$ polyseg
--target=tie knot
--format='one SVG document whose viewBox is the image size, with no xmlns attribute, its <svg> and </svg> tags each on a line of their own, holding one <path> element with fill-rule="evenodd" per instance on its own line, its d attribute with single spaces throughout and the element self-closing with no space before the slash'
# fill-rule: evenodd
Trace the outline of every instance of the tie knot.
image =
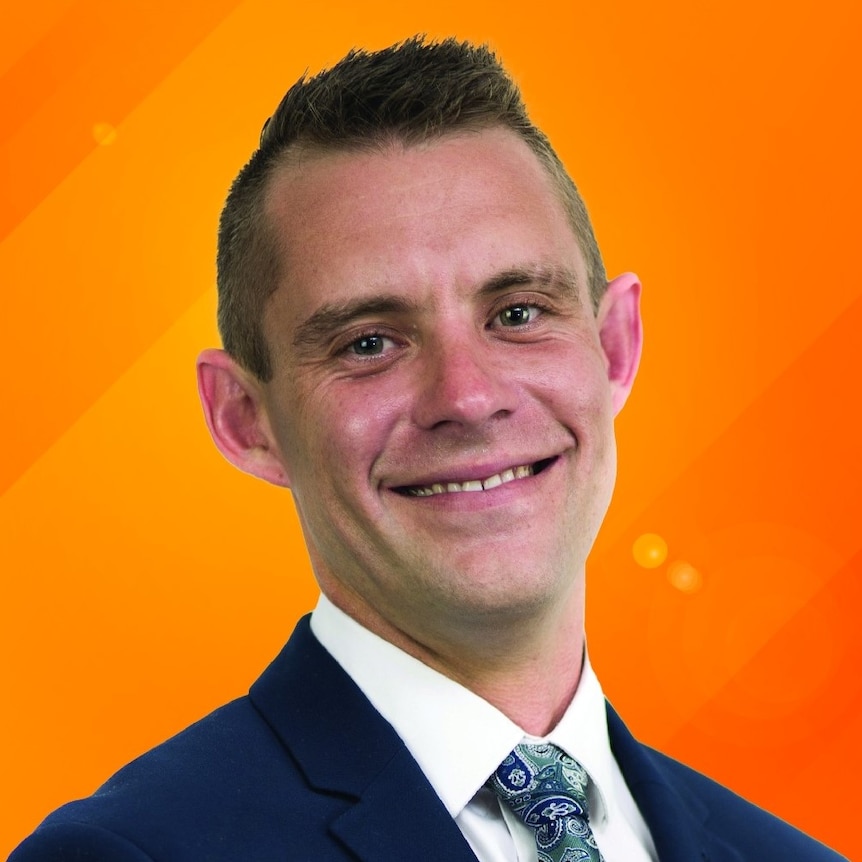
<svg viewBox="0 0 862 862">
<path fill-rule="evenodd" d="M 524 807 L 533 808 L 533 803 L 558 797 L 569 802 L 576 809 L 569 813 L 585 818 L 588 816 L 587 789 L 589 778 L 583 766 L 554 745 L 522 743 L 516 746 L 488 781 L 488 786 L 520 814 Z"/>
<path fill-rule="evenodd" d="M 569 845 L 569 841 L 581 841 L 589 845 L 587 852 L 596 854 L 571 858 L 600 859 L 588 822 L 587 786 L 589 779 L 585 769 L 553 744 L 518 744 L 487 782 L 487 786 L 501 798 L 525 824 L 534 830 L 540 851 L 549 851 Z M 555 858 L 552 853 L 544 858 Z"/>
<path fill-rule="evenodd" d="M 497 770 L 488 780 L 488 785 L 528 826 L 537 829 L 561 818 L 576 817 L 588 819 L 587 784 L 589 779 L 583 766 L 554 745 L 525 743 L 515 746 L 515 750 L 502 762 Z"/>
</svg>

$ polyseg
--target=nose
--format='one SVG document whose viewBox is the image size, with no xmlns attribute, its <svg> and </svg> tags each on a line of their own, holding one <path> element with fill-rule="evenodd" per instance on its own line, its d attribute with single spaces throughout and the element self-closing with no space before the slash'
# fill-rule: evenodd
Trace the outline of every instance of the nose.
<svg viewBox="0 0 862 862">
<path fill-rule="evenodd" d="M 514 411 L 517 404 L 517 392 L 508 370 L 493 352 L 493 347 L 481 341 L 450 338 L 443 343 L 438 342 L 426 357 L 421 369 L 422 380 L 418 389 L 414 418 L 418 426 L 429 429 L 447 425 L 477 428 L 493 418 L 504 416 Z"/>
</svg>

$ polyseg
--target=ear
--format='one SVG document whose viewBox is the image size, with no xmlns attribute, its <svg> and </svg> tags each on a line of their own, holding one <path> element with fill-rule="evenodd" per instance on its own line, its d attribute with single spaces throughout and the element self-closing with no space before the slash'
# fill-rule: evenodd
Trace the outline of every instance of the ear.
<svg viewBox="0 0 862 862">
<path fill-rule="evenodd" d="M 606 358 L 608 376 L 612 389 L 612 402 L 615 415 L 621 410 L 631 390 L 640 359 L 642 344 L 642 325 L 639 305 L 641 286 L 636 275 L 626 272 L 609 283 L 600 303 L 597 315 L 597 321 L 602 348 Z"/>
<path fill-rule="evenodd" d="M 198 387 L 207 425 L 216 446 L 227 460 L 242 471 L 280 486 L 289 487 L 289 480 L 263 404 L 261 385 L 256 378 L 240 366 L 223 350 L 207 349 L 197 359 Z"/>
</svg>

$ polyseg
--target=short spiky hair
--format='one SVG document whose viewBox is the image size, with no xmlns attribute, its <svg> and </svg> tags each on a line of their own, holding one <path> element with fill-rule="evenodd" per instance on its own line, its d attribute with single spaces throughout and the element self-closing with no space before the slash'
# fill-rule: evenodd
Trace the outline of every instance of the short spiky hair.
<svg viewBox="0 0 862 862">
<path fill-rule="evenodd" d="M 418 36 L 374 53 L 354 50 L 334 66 L 310 78 L 303 75 L 288 91 L 262 130 L 259 147 L 233 183 L 220 219 L 217 256 L 219 305 L 218 323 L 225 349 L 245 368 L 264 382 L 272 378 L 272 365 L 262 326 L 264 308 L 282 276 L 278 245 L 263 210 L 270 177 L 291 153 L 303 147 L 317 151 L 363 149 L 398 140 L 409 146 L 455 131 L 502 126 L 519 135 L 542 162 L 557 187 L 584 256 L 592 301 L 595 308 L 606 286 L 605 270 L 586 209 L 577 189 L 544 134 L 530 122 L 518 88 L 489 49 L 451 38 L 431 43 Z"/>
</svg>

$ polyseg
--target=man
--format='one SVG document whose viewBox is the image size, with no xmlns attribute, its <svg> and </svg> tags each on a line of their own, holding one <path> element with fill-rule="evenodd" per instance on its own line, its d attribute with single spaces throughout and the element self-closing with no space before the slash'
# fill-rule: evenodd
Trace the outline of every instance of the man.
<svg viewBox="0 0 862 862">
<path fill-rule="evenodd" d="M 205 350 L 197 367 L 207 426 L 221 452 L 240 469 L 292 491 L 323 598 L 250 692 L 128 766 L 92 796 L 56 811 L 12 856 L 13 860 L 425 860 L 711 860 L 838 860 L 839 856 L 704 778 L 635 742 L 605 701 L 586 657 L 584 639 L 584 564 L 609 503 L 615 474 L 613 420 L 630 391 L 640 355 L 639 283 L 630 273 L 608 281 L 582 200 L 544 136 L 529 123 L 517 90 L 488 51 L 450 40 L 437 45 L 414 40 L 375 54 L 351 54 L 331 70 L 293 86 L 263 131 L 260 148 L 235 181 L 222 217 L 219 248 L 219 322 L 226 350 Z"/>
</svg>

